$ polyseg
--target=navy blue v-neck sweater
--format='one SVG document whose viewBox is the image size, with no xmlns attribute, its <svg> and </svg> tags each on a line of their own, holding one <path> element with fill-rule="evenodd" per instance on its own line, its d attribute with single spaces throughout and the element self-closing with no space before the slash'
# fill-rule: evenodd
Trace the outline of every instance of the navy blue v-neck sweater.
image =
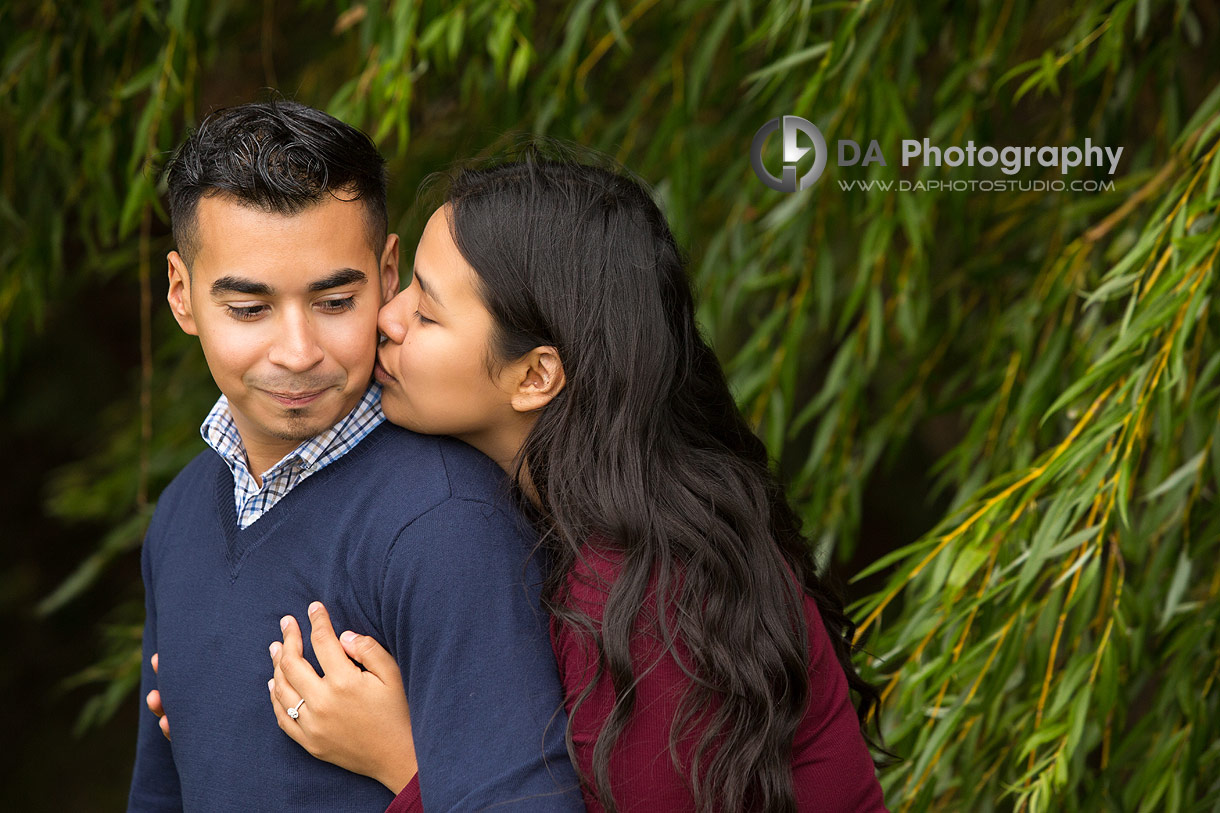
<svg viewBox="0 0 1220 813">
<path fill-rule="evenodd" d="M 267 645 L 281 637 L 279 618 L 290 613 L 303 622 L 305 655 L 321 674 L 308 637 L 307 604 L 316 599 L 326 604 L 337 632 L 348 629 L 374 636 L 400 663 L 410 705 L 423 805 L 430 810 L 469 810 L 491 805 L 523 810 L 584 810 L 565 747 L 562 696 L 545 616 L 538 607 L 539 572 L 527 559 L 533 536 L 508 499 L 503 473 L 490 460 L 458 440 L 412 434 L 384 423 L 350 452 L 300 484 L 244 531 L 237 526 L 231 473 L 217 454 L 209 449 L 193 460 L 162 494 L 141 553 L 146 597 L 140 725 L 129 810 L 383 811 L 394 795 L 377 782 L 315 759 L 278 728 L 266 685 L 273 672 Z M 172 722 L 173 742 L 166 741 L 142 699 L 155 687 Z M 159 651 L 159 676 L 153 673 L 148 659 Z"/>
</svg>

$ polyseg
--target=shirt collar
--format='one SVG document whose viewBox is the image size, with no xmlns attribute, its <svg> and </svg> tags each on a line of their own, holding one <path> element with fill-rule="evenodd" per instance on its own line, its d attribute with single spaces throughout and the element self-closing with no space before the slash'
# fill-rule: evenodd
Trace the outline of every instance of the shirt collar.
<svg viewBox="0 0 1220 813">
<path fill-rule="evenodd" d="M 354 409 L 328 430 L 303 442 L 263 474 L 270 474 L 293 462 L 298 462 L 303 468 L 310 469 L 341 455 L 385 418 L 381 405 L 381 384 L 372 382 Z M 233 467 L 248 468 L 248 460 L 245 448 L 233 418 L 227 397 L 222 394 L 201 425 L 200 433 L 204 441 Z"/>
</svg>

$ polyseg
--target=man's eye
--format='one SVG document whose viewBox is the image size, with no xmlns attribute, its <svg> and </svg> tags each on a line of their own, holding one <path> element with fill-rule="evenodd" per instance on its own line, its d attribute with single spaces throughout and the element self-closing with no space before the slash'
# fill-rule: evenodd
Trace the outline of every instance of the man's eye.
<svg viewBox="0 0 1220 813">
<path fill-rule="evenodd" d="M 258 317 L 266 309 L 266 305 L 244 306 L 237 306 L 225 305 L 229 315 L 236 319 L 248 321 Z"/>
<path fill-rule="evenodd" d="M 354 296 L 341 299 L 331 300 L 324 300 L 319 303 L 323 311 L 333 313 L 338 313 L 352 310 L 355 306 L 354 300 Z"/>
</svg>

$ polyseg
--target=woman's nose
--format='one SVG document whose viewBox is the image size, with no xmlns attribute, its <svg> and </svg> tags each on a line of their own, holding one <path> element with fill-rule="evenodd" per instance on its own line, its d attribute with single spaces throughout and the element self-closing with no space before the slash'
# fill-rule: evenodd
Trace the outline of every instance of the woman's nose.
<svg viewBox="0 0 1220 813">
<path fill-rule="evenodd" d="M 393 342 L 400 345 L 405 340 L 406 324 L 403 314 L 404 296 L 406 292 L 404 291 L 398 294 L 388 303 L 380 309 L 377 322 L 379 331 Z"/>
</svg>

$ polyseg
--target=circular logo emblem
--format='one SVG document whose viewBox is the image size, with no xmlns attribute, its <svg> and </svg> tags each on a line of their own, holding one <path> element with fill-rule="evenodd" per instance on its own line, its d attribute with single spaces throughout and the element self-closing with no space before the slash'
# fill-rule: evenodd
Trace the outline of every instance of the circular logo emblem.
<svg viewBox="0 0 1220 813">
<path fill-rule="evenodd" d="M 763 183 L 773 190 L 790 193 L 808 188 L 818 180 L 825 168 L 827 149 L 824 137 L 815 125 L 801 117 L 784 115 L 766 122 L 755 134 L 751 148 L 751 161 L 755 173 Z M 767 137 L 782 127 L 783 167 L 781 177 L 777 178 L 763 165 L 762 150 Z M 811 149 L 815 150 L 815 159 L 811 168 L 798 179 L 796 163 Z M 813 147 L 802 147 L 797 144 L 798 131 L 813 142 Z"/>
</svg>

